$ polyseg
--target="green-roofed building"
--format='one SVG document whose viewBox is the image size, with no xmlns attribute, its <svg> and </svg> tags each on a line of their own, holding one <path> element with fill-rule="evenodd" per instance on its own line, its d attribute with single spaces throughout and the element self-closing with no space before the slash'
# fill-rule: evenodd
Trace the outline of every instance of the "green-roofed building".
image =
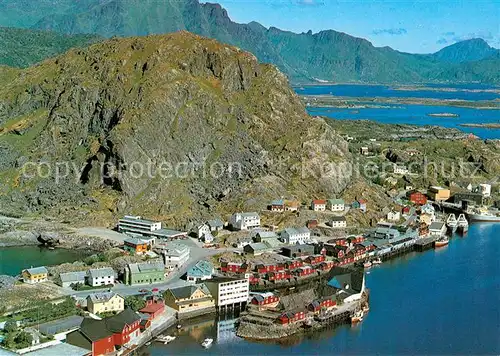
<svg viewBox="0 0 500 356">
<path fill-rule="evenodd" d="M 203 260 L 198 262 L 188 270 L 186 275 L 187 281 L 197 283 L 195 282 L 206 280 L 211 278 L 214 271 L 214 266 L 209 261 Z"/>
<path fill-rule="evenodd" d="M 165 281 L 165 265 L 161 262 L 146 262 L 142 263 L 133 263 L 126 266 L 125 273 L 125 283 L 131 285 L 138 285 L 145 284 L 160 283 Z"/>
<path fill-rule="evenodd" d="M 341 212 L 345 210 L 345 203 L 343 199 L 331 199 L 327 200 L 327 209 L 331 211 Z"/>
</svg>

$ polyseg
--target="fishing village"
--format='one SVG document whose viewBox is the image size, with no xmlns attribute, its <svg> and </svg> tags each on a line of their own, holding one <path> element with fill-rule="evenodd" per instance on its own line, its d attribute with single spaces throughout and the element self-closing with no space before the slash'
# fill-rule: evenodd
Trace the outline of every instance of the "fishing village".
<svg viewBox="0 0 500 356">
<path fill-rule="evenodd" d="M 409 187 L 394 196 L 394 206 L 387 210 L 374 227 L 359 233 L 349 233 L 348 216 L 352 214 L 368 214 L 371 202 L 361 197 L 354 201 L 347 202 L 340 198 L 313 199 L 307 203 L 279 198 L 270 202 L 261 212 L 236 212 L 225 221 L 219 217 L 202 222 L 190 231 L 180 231 L 164 227 L 162 222 L 135 216 L 123 216 L 111 233 L 123 240 L 113 248 L 121 256 L 133 256 L 135 260 L 118 269 L 111 264 L 101 263 L 95 265 L 73 264 L 62 269 L 52 266 L 35 266 L 21 271 L 13 289 L 23 285 L 35 288 L 46 285 L 55 285 L 63 292 L 57 297 L 30 308 L 4 310 L 1 325 L 2 348 L 20 354 L 34 354 L 70 352 L 75 355 L 127 355 L 153 342 L 167 344 L 175 342 L 176 334 L 187 320 L 206 315 L 238 312 L 239 317 L 235 323 L 237 336 L 253 340 L 276 340 L 341 324 L 359 324 L 369 313 L 369 289 L 365 284 L 365 273 L 394 257 L 408 253 L 447 246 L 451 236 L 465 236 L 470 223 L 476 221 L 496 221 L 498 201 L 489 208 L 483 206 L 492 199 L 492 188 L 490 184 L 468 185 L 459 193 L 437 185 L 419 190 Z M 303 226 L 290 226 L 282 229 L 261 223 L 270 217 L 283 216 L 296 217 L 302 214 L 310 217 Z M 205 338 L 200 346 L 210 348 L 215 338 Z M 405 167 L 394 167 L 395 174 L 406 174 Z M 53 312 L 39 316 L 42 308 Z"/>
</svg>

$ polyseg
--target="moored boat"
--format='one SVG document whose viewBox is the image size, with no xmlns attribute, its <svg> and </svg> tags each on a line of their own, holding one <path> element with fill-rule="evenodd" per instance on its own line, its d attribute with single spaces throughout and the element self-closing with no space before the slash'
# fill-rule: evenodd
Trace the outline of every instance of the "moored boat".
<svg viewBox="0 0 500 356">
<path fill-rule="evenodd" d="M 457 221 L 457 231 L 461 234 L 465 234 L 468 232 L 469 224 L 467 219 L 465 216 L 465 214 L 460 214 Z"/>
<path fill-rule="evenodd" d="M 435 247 L 442 247 L 448 245 L 449 241 L 449 238 L 447 237 L 443 237 L 439 239 L 440 240 L 435 241 Z"/>
<path fill-rule="evenodd" d="M 356 324 L 363 321 L 363 311 L 359 310 L 361 311 L 354 312 L 356 313 L 351 317 L 351 322 L 352 324 Z"/>
<path fill-rule="evenodd" d="M 372 263 L 369 261 L 367 261 L 363 263 L 363 267 L 365 268 L 369 268 L 372 267 Z"/>
<path fill-rule="evenodd" d="M 382 264 L 382 260 L 379 258 L 375 259 L 372 261 L 373 266 L 374 265 L 377 265 Z"/>
<path fill-rule="evenodd" d="M 156 338 L 157 341 L 162 342 L 165 344 L 167 344 L 171 342 L 177 338 L 175 336 L 165 335 L 161 335 Z"/>
<path fill-rule="evenodd" d="M 213 343 L 213 339 L 211 338 L 207 338 L 202 342 L 201 346 L 203 346 L 205 348 L 209 348 L 212 344 Z"/>
</svg>

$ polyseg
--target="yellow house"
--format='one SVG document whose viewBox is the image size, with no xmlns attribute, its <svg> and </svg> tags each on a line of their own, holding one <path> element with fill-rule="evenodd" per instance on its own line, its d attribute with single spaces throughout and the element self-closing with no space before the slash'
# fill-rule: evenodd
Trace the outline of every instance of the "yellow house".
<svg viewBox="0 0 500 356">
<path fill-rule="evenodd" d="M 436 186 L 431 186 L 428 190 L 428 194 L 431 199 L 435 201 L 445 201 L 449 199 L 451 194 L 450 190 L 442 187 Z"/>
<path fill-rule="evenodd" d="M 193 285 L 166 290 L 165 295 L 165 304 L 174 309 L 180 314 L 182 313 L 186 313 L 209 308 L 214 308 L 215 304 L 214 299 L 210 292 L 204 284 Z"/>
<path fill-rule="evenodd" d="M 101 293 L 96 293 L 92 294 L 87 297 L 87 307 L 88 311 L 94 314 L 97 314 L 109 312 L 120 312 L 124 310 L 124 298 L 121 296 L 113 292 L 105 292 Z"/>
<path fill-rule="evenodd" d="M 26 269 L 22 271 L 22 276 L 23 280 L 25 283 L 34 284 L 44 282 L 48 280 L 48 271 L 45 267 L 41 266 L 43 267 L 38 267 L 34 268 Z"/>
</svg>

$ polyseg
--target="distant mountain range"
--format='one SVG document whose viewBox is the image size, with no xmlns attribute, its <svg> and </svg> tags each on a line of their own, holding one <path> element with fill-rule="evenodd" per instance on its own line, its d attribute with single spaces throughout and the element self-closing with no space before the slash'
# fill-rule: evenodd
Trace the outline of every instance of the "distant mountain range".
<svg viewBox="0 0 500 356">
<path fill-rule="evenodd" d="M 332 30 L 297 34 L 272 27 L 268 29 L 256 22 L 241 24 L 231 21 L 226 11 L 218 4 L 201 4 L 196 0 L 39 0 L 35 2 L 26 0 L 0 0 L 0 25 L 47 30 L 67 34 L 96 34 L 104 37 L 121 36 L 138 36 L 186 30 L 240 47 L 255 54 L 260 61 L 274 63 L 296 83 L 318 81 L 396 83 L 441 82 L 471 82 L 500 83 L 500 51 L 489 46 L 482 38 L 460 42 L 428 55 L 403 53 L 387 47 L 375 47 L 369 41 Z"/>
</svg>

